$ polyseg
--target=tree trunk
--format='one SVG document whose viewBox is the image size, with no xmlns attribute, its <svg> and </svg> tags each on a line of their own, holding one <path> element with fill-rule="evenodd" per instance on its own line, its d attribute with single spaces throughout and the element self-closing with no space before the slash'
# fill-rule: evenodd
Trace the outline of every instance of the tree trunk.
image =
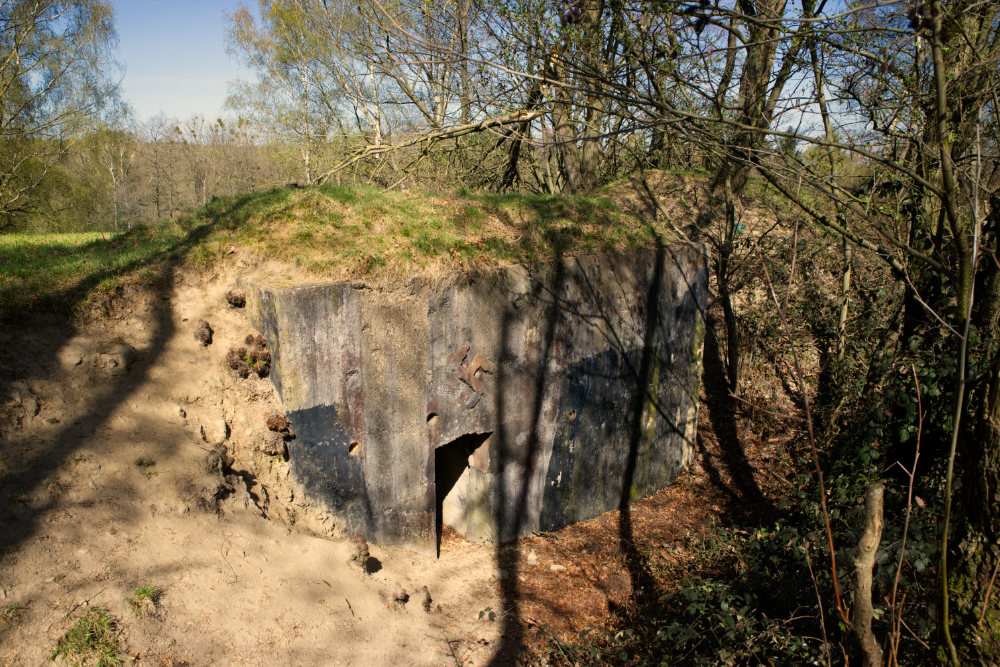
<svg viewBox="0 0 1000 667">
<path fill-rule="evenodd" d="M 847 325 L 849 310 L 849 296 L 852 272 L 852 258 L 853 252 L 852 247 L 846 238 L 842 238 L 843 247 L 844 265 L 841 289 L 841 301 L 838 328 L 837 351 L 837 358 L 838 362 L 843 362 L 845 354 L 847 335 Z"/>
<path fill-rule="evenodd" d="M 724 238 L 718 250 L 717 273 L 717 282 L 721 304 L 723 309 L 726 332 L 727 360 L 726 368 L 731 392 L 737 394 L 739 389 L 740 346 L 738 325 L 730 289 L 730 264 L 735 243 L 736 218 L 732 184 L 729 169 L 724 166 L 725 225 Z"/>
<path fill-rule="evenodd" d="M 959 500 L 961 522 L 956 531 L 961 539 L 959 547 L 961 556 L 950 582 L 957 613 L 961 617 L 963 632 L 956 638 L 960 649 L 972 663 L 1000 664 L 1000 598 L 993 589 L 1000 557 L 1000 432 L 1000 356 L 995 356 L 986 371 L 988 381 L 984 390 L 979 391 L 979 405 L 974 417 L 975 425 L 967 445 L 971 449 L 959 462 L 965 484 Z M 982 275 L 977 295 L 975 324 L 984 341 L 1000 341 L 1000 322 L 996 314 L 1000 307 L 1000 285 L 992 259 L 987 259 L 980 271 Z M 984 226 L 988 231 L 1000 217 L 1000 210 L 994 204 Z M 992 248 L 987 248 L 985 254 L 996 256 L 996 235 L 990 234 L 994 241 Z"/>
<path fill-rule="evenodd" d="M 868 486 L 865 502 L 865 520 L 863 533 L 859 542 L 857 555 L 854 562 L 855 568 L 854 611 L 852 622 L 853 630 L 861 648 L 864 667 L 880 667 L 883 663 L 883 653 L 871 627 L 873 617 L 872 588 L 873 570 L 883 528 L 883 506 L 884 486 L 879 482 Z"/>
</svg>

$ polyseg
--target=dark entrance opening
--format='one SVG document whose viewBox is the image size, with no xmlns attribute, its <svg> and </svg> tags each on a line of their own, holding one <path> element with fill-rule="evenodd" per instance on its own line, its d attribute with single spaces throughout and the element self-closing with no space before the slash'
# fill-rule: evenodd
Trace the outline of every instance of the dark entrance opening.
<svg viewBox="0 0 1000 667">
<path fill-rule="evenodd" d="M 466 513 L 470 489 L 470 477 L 473 473 L 472 456 L 490 437 L 492 433 L 473 433 L 464 435 L 440 447 L 435 450 L 435 497 L 437 546 L 439 553 L 442 527 L 447 524 L 462 533 L 466 533 Z"/>
</svg>

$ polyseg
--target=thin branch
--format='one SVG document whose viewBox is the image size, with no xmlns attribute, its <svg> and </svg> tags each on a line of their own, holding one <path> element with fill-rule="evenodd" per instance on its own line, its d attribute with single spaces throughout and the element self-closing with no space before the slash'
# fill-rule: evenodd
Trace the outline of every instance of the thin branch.
<svg viewBox="0 0 1000 667">
<path fill-rule="evenodd" d="M 541 110 L 530 112 L 517 112 L 477 122 L 452 127 L 420 135 L 398 144 L 390 144 L 370 145 L 357 150 L 349 157 L 330 169 L 314 178 L 312 183 L 323 183 L 333 175 L 347 167 L 363 159 L 396 151 L 417 145 L 423 142 L 434 143 L 445 140 L 457 138 L 469 134 L 513 124 L 527 122 L 544 115 L 547 111 Z"/>
</svg>

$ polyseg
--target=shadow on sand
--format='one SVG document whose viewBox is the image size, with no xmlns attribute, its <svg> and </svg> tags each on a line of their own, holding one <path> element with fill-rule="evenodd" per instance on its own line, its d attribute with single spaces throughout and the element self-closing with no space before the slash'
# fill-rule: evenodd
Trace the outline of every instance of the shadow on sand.
<svg viewBox="0 0 1000 667">
<path fill-rule="evenodd" d="M 31 450 L 19 454 L 14 465 L 5 466 L 0 473 L 0 552 L 9 553 L 35 534 L 41 517 L 52 508 L 52 501 L 28 506 L 20 500 L 31 495 L 89 439 L 95 436 L 113 412 L 126 401 L 135 388 L 147 380 L 151 369 L 157 364 L 166 344 L 176 332 L 169 303 L 159 298 L 148 324 L 150 331 L 149 346 L 137 353 L 128 373 L 113 378 L 108 385 L 95 387 L 88 399 L 85 413 L 75 421 L 63 424 L 44 441 L 33 441 Z M 30 384 L 54 365 L 60 351 L 77 332 L 68 314 L 76 311 L 95 288 L 107 279 L 141 270 L 155 273 L 155 278 L 150 283 L 168 291 L 173 284 L 177 268 L 189 252 L 230 217 L 232 212 L 254 197 L 249 195 L 233 199 L 231 206 L 216 210 L 206 222 L 196 225 L 167 247 L 136 259 L 122 266 L 94 271 L 63 290 L 53 301 L 59 304 L 61 313 L 23 313 L 14 321 L 3 322 L 3 343 L 9 350 L 0 369 L 0 397 L 9 395 L 12 382 L 20 381 Z M 117 236 L 92 242 L 113 247 L 127 241 L 128 237 Z M 0 454 L 12 444 L 0 439 Z M 15 351 L 8 348 L 15 341 L 23 345 Z M 136 230 L 133 234 L 144 234 L 146 230 Z"/>
</svg>

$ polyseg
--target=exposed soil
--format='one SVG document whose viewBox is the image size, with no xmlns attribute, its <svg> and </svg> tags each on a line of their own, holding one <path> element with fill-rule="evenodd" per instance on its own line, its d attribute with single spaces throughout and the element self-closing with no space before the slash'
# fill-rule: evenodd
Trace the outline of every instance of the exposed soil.
<svg viewBox="0 0 1000 667">
<path fill-rule="evenodd" d="M 617 511 L 554 533 L 522 540 L 502 559 L 496 549 L 446 533 L 438 560 L 372 544 L 368 559 L 358 558 L 358 545 L 307 504 L 290 482 L 282 441 L 295 435 L 281 429 L 281 408 L 269 379 L 252 372 L 243 377 L 227 365 L 227 352 L 245 345 L 250 330 L 243 310 L 226 303 L 233 276 L 168 275 L 169 292 L 133 294 L 71 329 L 54 323 L 3 329 L 0 338 L 0 610 L 18 606 L 19 616 L 0 621 L 0 663 L 37 664 L 47 661 L 60 636 L 90 607 L 104 607 L 120 622 L 122 657 L 141 664 L 227 664 L 476 665 L 489 663 L 504 646 L 504 611 L 513 605 L 499 575 L 514 576 L 519 627 L 529 648 L 537 648 L 553 636 L 569 640 L 585 628 L 603 626 L 612 610 L 629 605 L 635 586 L 625 560 Z M 717 385 L 706 384 L 697 464 L 673 486 L 630 506 L 632 542 L 649 558 L 659 559 L 681 579 L 688 547 L 722 517 L 766 506 L 770 481 L 753 472 L 768 467 L 781 478 L 777 445 L 745 451 L 739 447 L 738 421 Z M 145 618 L 137 615 L 125 600 L 135 588 L 151 583 L 163 594 Z M 508 644 L 498 661 L 515 659 Z M 208 344 L 201 320 L 212 328 Z"/>
</svg>

